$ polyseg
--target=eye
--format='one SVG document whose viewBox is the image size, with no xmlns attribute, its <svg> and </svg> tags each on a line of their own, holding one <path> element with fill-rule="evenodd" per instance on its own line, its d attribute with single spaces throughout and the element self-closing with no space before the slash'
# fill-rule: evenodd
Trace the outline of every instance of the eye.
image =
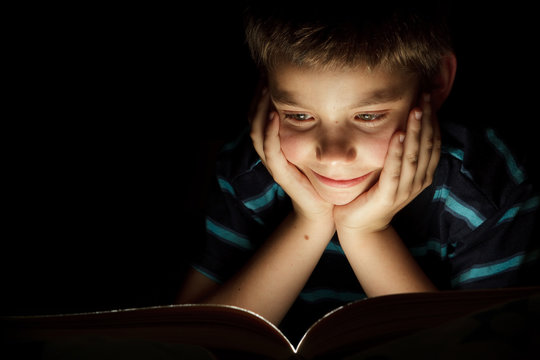
<svg viewBox="0 0 540 360">
<path fill-rule="evenodd" d="M 290 119 L 296 121 L 302 122 L 303 121 L 312 120 L 313 118 L 311 115 L 302 113 L 286 113 L 285 116 L 286 119 Z"/>
<path fill-rule="evenodd" d="M 364 113 L 363 114 L 359 114 L 355 116 L 356 119 L 367 122 L 371 122 L 379 120 L 381 120 L 384 118 L 384 114 Z"/>
</svg>

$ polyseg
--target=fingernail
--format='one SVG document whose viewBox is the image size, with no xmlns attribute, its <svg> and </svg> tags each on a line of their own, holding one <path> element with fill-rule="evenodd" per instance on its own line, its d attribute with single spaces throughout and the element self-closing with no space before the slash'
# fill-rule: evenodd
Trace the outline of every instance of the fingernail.
<svg viewBox="0 0 540 360">
<path fill-rule="evenodd" d="M 400 134 L 399 137 L 399 142 L 402 143 L 404 142 L 405 136 L 404 134 Z"/>
<path fill-rule="evenodd" d="M 414 115 L 417 120 L 420 120 L 422 117 L 422 111 L 415 111 L 415 114 Z"/>
</svg>

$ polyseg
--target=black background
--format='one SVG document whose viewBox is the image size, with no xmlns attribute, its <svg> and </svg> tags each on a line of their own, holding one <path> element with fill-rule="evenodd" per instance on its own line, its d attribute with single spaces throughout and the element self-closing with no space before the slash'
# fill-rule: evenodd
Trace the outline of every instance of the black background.
<svg viewBox="0 0 540 360">
<path fill-rule="evenodd" d="M 3 116 L 3 227 L 1 245 L 3 314 L 29 314 L 85 311 L 172 303 L 196 240 L 202 236 L 205 193 L 215 148 L 246 126 L 246 115 L 256 75 L 242 38 L 241 5 L 201 3 L 166 7 L 126 4 L 124 8 L 94 5 L 73 7 L 44 5 L 10 10 L 9 43 L 4 55 L 10 63 Z M 454 89 L 441 115 L 475 126 L 492 125 L 536 165 L 538 82 L 537 50 L 538 18 L 532 5 L 513 3 L 466 6 L 453 4 L 451 17 L 459 68 Z"/>
</svg>

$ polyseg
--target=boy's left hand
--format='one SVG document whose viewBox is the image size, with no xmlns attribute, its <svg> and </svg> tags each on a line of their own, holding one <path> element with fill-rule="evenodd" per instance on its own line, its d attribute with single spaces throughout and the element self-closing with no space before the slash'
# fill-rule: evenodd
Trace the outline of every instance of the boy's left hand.
<svg viewBox="0 0 540 360">
<path fill-rule="evenodd" d="M 391 138 L 384 165 L 377 183 L 349 204 L 334 207 L 334 219 L 338 233 L 360 235 L 384 230 L 389 226 L 393 216 L 408 204 L 427 187 L 431 184 L 439 160 L 441 143 L 439 126 L 436 117 L 432 112 L 429 95 L 424 95 L 420 105 L 422 109 L 414 108 L 410 111 L 405 135 L 400 131 L 396 132 Z"/>
</svg>

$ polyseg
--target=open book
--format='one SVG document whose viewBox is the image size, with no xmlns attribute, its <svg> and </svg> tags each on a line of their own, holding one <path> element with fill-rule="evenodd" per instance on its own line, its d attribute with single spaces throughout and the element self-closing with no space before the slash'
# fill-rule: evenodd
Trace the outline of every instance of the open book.
<svg viewBox="0 0 540 360">
<path fill-rule="evenodd" d="M 10 316 L 1 318 L 3 336 L 12 350 L 30 343 L 39 344 L 50 342 L 58 343 L 90 338 L 156 343 L 169 345 L 173 344 L 202 347 L 218 358 L 251 359 L 289 359 L 293 358 L 312 359 L 318 358 L 337 359 L 426 329 L 433 328 L 454 319 L 507 302 L 540 294 L 540 287 L 507 289 L 463 291 L 448 291 L 433 293 L 416 293 L 381 296 L 357 301 L 339 308 L 329 313 L 312 325 L 298 344 L 291 344 L 278 328 L 257 314 L 237 307 L 220 305 L 174 305 L 79 314 L 40 316 Z"/>
</svg>

